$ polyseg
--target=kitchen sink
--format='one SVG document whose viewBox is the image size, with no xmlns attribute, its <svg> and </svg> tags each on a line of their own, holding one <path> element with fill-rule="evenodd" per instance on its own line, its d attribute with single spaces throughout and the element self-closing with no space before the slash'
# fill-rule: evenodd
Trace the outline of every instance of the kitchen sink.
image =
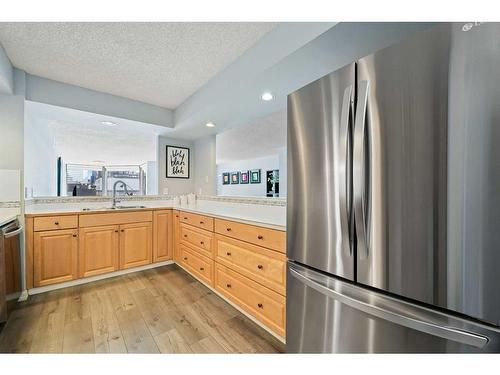
<svg viewBox="0 0 500 375">
<path fill-rule="evenodd" d="M 132 206 L 134 205 L 129 206 L 119 205 L 121 206 L 112 207 L 108 207 L 88 208 L 83 208 L 82 211 L 96 211 L 115 210 L 136 209 L 148 208 L 146 206 L 140 205 Z"/>
</svg>

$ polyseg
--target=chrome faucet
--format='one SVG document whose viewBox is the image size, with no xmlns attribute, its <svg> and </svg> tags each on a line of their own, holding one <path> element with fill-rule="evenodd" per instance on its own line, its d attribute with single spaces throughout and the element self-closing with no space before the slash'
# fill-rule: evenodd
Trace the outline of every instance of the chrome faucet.
<svg viewBox="0 0 500 375">
<path fill-rule="evenodd" d="M 118 180 L 114 183 L 113 188 L 113 195 L 112 208 L 115 209 L 116 207 L 116 203 L 119 203 L 120 201 L 116 199 L 116 191 L 117 185 L 121 183 L 123 188 L 124 188 L 126 194 L 130 196 L 132 194 L 128 192 L 127 186 L 126 183 L 121 180 Z"/>
</svg>

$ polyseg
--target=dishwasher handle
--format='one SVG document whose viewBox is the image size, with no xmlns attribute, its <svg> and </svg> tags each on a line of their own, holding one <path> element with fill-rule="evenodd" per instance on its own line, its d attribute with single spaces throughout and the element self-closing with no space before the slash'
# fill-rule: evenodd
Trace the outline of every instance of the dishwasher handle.
<svg viewBox="0 0 500 375">
<path fill-rule="evenodd" d="M 18 228 L 14 230 L 9 232 L 3 232 L 4 238 L 10 238 L 18 235 L 22 232 L 22 228 Z"/>
</svg>

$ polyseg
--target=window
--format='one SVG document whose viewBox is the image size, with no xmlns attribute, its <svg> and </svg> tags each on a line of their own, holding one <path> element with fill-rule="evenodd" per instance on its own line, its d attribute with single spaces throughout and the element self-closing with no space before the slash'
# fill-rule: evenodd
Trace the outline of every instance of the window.
<svg viewBox="0 0 500 375">
<path fill-rule="evenodd" d="M 98 196 L 102 195 L 102 190 L 103 168 L 99 166 L 71 164 L 66 164 L 66 195 L 71 196 Z"/>
</svg>

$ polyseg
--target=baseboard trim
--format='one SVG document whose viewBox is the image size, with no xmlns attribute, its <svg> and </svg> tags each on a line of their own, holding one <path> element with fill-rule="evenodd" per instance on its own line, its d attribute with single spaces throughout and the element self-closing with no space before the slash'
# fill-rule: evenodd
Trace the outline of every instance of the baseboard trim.
<svg viewBox="0 0 500 375">
<path fill-rule="evenodd" d="M 70 287 L 89 283 L 114 277 L 137 272 L 145 270 L 159 267 L 167 265 L 174 264 L 173 260 L 166 260 L 168 261 L 159 262 L 133 268 L 122 270 L 100 275 L 74 280 L 58 284 L 51 285 L 40 287 L 32 288 L 27 291 L 29 295 L 33 295 L 47 292 L 51 291 Z"/>
<path fill-rule="evenodd" d="M 230 300 L 220 293 L 212 286 L 196 276 L 195 274 L 191 273 L 188 269 L 184 267 L 179 263 L 175 262 L 178 266 L 188 273 L 197 280 L 226 302 L 248 318 L 253 322 L 284 344 L 286 344 L 286 339 L 273 331 L 268 327 L 258 320 L 253 316 L 244 310 L 239 306 Z"/>
</svg>

